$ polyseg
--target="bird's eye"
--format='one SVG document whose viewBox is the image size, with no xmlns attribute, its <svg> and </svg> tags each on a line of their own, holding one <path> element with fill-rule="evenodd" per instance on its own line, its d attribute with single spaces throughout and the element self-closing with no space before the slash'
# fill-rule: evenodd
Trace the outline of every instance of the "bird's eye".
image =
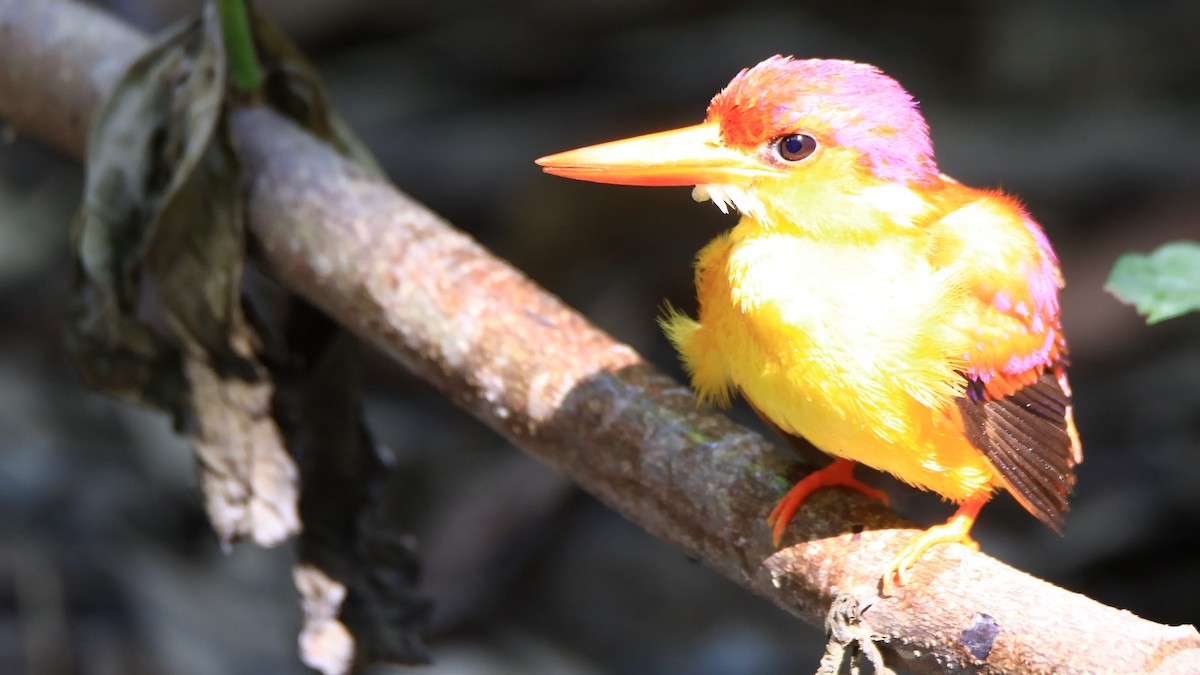
<svg viewBox="0 0 1200 675">
<path fill-rule="evenodd" d="M 797 162 L 810 156 L 817 148 L 817 140 L 808 134 L 798 133 L 785 136 L 777 140 L 775 144 L 779 157 L 788 162 Z"/>
</svg>

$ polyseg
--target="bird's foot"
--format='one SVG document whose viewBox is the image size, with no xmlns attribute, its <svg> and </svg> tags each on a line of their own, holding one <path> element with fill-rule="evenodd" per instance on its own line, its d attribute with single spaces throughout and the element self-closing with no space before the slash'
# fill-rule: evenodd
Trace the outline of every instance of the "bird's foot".
<svg viewBox="0 0 1200 675">
<path fill-rule="evenodd" d="M 778 548 L 787 525 L 803 503 L 815 491 L 823 487 L 839 486 L 851 488 L 873 499 L 877 499 L 887 505 L 888 501 L 887 495 L 882 491 L 869 486 L 853 477 L 853 471 L 857 462 L 845 459 L 836 459 L 832 464 L 814 472 L 796 483 L 791 489 L 779 502 L 768 517 L 768 524 L 773 526 L 773 543 Z"/>
<path fill-rule="evenodd" d="M 981 507 L 991 496 L 987 496 L 975 497 L 963 503 L 952 517 L 944 524 L 932 526 L 907 545 L 893 560 L 883 575 L 882 581 L 884 594 L 889 596 L 895 586 L 904 586 L 907 580 L 907 572 L 929 548 L 942 543 L 959 543 L 979 551 L 979 545 L 969 534 Z"/>
</svg>

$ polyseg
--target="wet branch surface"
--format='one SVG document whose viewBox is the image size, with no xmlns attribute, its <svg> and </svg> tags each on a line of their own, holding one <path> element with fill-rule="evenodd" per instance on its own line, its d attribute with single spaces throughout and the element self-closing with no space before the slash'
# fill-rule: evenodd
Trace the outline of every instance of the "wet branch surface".
<svg viewBox="0 0 1200 675">
<path fill-rule="evenodd" d="M 960 546 L 939 546 L 913 568 L 909 584 L 892 597 L 879 597 L 879 573 L 915 531 L 893 512 L 846 491 L 830 490 L 814 496 L 789 527 L 788 548 L 772 548 L 765 514 L 803 469 L 785 451 L 696 403 L 689 392 L 426 208 L 343 158 L 269 109 L 247 108 L 232 113 L 232 129 L 248 180 L 250 225 L 261 265 L 281 283 L 437 387 L 446 396 L 530 454 L 555 467 L 612 508 L 715 570 L 816 626 L 835 605 L 854 629 L 834 632 L 866 639 L 874 635 L 891 664 L 924 673 L 963 668 L 995 672 L 1193 672 L 1200 667 L 1200 635 L 1192 627 L 1165 627 L 1071 593 Z M 121 69 L 146 43 L 145 37 L 82 5 L 41 0 L 0 0 L 0 115 L 14 130 L 81 158 L 90 118 Z"/>
</svg>

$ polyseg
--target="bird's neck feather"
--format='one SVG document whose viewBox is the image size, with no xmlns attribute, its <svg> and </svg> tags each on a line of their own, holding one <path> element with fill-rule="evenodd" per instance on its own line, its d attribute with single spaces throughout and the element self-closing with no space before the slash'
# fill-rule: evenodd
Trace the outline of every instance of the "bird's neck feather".
<svg viewBox="0 0 1200 675">
<path fill-rule="evenodd" d="M 792 180 L 762 187 L 757 195 L 763 205 L 760 213 L 746 213 L 737 227 L 745 231 L 756 230 L 785 233 L 820 239 L 870 239 L 880 236 L 913 234 L 933 207 L 922 190 L 903 183 L 865 180 L 817 180 Z"/>
</svg>

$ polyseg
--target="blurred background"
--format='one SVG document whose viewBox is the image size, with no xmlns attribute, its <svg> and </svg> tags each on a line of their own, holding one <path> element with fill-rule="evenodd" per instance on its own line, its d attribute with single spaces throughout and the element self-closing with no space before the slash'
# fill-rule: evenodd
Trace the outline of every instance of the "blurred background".
<svg viewBox="0 0 1200 675">
<path fill-rule="evenodd" d="M 1101 288 L 1118 254 L 1200 234 L 1200 3 L 1189 0 L 1130 3 L 1004 2 L 697 2 L 693 0 L 514 1 L 264 0 L 257 3 L 300 43 L 326 78 L 336 105 L 398 184 L 670 373 L 680 369 L 654 321 L 665 301 L 694 309 L 690 262 L 696 250 L 734 219 L 691 201 L 687 188 L 651 190 L 577 183 L 542 175 L 531 160 L 550 152 L 701 121 L 709 99 L 739 70 L 776 53 L 870 61 L 895 77 L 923 104 L 942 169 L 968 185 L 1001 187 L 1020 196 L 1054 241 L 1068 282 L 1063 298 L 1077 417 L 1086 450 L 1065 538 L 1053 534 L 1003 496 L 986 509 L 974 533 L 987 553 L 1061 585 L 1161 623 L 1200 623 L 1200 315 L 1148 327 Z M 192 460 L 164 419 L 82 390 L 62 348 L 60 335 L 69 280 L 68 225 L 81 190 L 81 168 L 19 137 L 0 151 L 0 673 L 305 673 L 294 652 L 301 614 L 288 571 L 294 552 L 238 546 L 225 556 L 204 522 Z M 380 356 L 369 353 L 369 421 L 397 460 L 396 484 L 425 563 L 423 588 L 435 604 L 430 641 L 435 673 L 761 674 L 815 671 L 824 636 L 643 533 L 515 449 Z M 99 4 L 151 31 L 195 9 L 185 0 L 111 0 Z M 952 507 L 877 475 L 897 510 L 923 524 L 945 519 Z"/>
</svg>

